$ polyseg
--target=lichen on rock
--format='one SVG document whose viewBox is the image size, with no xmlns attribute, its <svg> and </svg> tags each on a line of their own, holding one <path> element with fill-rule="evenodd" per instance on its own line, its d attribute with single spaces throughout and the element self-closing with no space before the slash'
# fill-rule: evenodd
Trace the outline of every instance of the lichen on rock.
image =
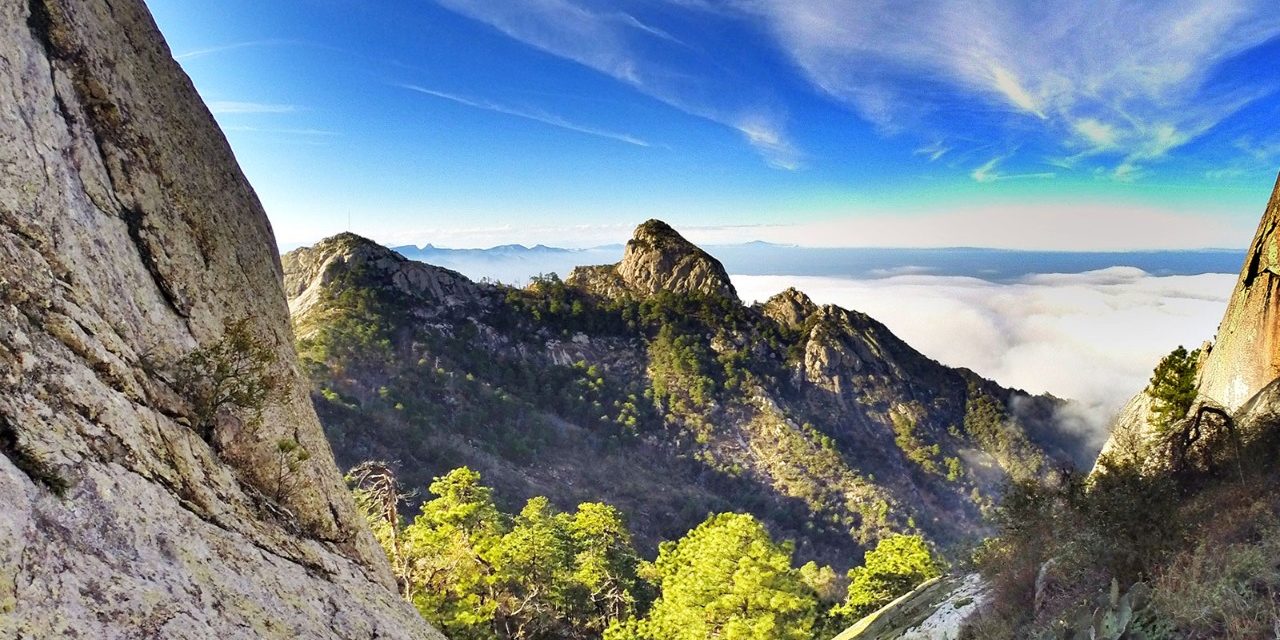
<svg viewBox="0 0 1280 640">
<path fill-rule="evenodd" d="M 33 0 L 0 4 L 0 418 L 8 445 L 0 447 L 0 637 L 439 637 L 395 596 L 384 557 L 358 516 L 300 381 L 273 235 L 260 203 L 236 165 L 229 147 L 186 76 L 180 71 L 141 0 Z M 175 382 L 173 362 L 217 342 L 235 319 L 246 319 L 248 328 L 274 357 L 268 373 L 283 392 L 251 422 L 225 443 L 235 454 L 217 448 L 193 427 L 193 404 Z M 296 441 L 311 457 L 298 468 L 298 490 L 269 498 L 266 490 L 278 441 Z M 229 409 L 218 420 L 247 425 L 250 417 Z"/>
</svg>

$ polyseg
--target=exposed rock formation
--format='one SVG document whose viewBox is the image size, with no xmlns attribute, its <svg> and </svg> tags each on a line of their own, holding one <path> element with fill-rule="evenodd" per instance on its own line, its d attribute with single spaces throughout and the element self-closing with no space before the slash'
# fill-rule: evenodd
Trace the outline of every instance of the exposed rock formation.
<svg viewBox="0 0 1280 640">
<path fill-rule="evenodd" d="M 738 297 L 722 264 L 716 259 L 684 238 L 667 224 L 654 218 L 638 226 L 631 240 L 627 243 L 622 260 L 617 265 L 577 268 L 570 274 L 566 282 L 605 295 L 616 295 L 624 291 L 645 295 L 666 291 L 677 293 L 695 293 L 724 296 L 737 302 Z"/>
<path fill-rule="evenodd" d="M 928 581 L 861 620 L 837 636 L 832 640 L 955 640 L 961 637 L 964 625 L 990 598 L 990 588 L 977 573 L 963 576 L 945 576 Z"/>
<path fill-rule="evenodd" d="M 325 240 L 311 247 L 297 249 L 283 256 L 284 284 L 292 315 L 299 317 L 315 304 L 333 278 L 359 272 L 379 282 L 387 282 L 410 298 L 442 307 L 459 305 L 475 299 L 478 292 L 477 285 L 456 272 L 407 259 L 395 252 L 354 234 L 344 233 Z"/>
<path fill-rule="evenodd" d="M 1220 405 L 1229 411 L 1237 409 L 1280 374 L 1280 227 L 1280 182 L 1279 180 L 1249 250 L 1241 273 L 1211 351 L 1200 376 L 1199 393 L 1202 399 Z"/>
<path fill-rule="evenodd" d="M 0 4 L 0 445 L 0 637 L 203 638 L 439 637 L 395 594 L 385 559 L 352 506 L 297 370 L 274 242 L 266 217 L 208 110 L 171 56 L 141 0 L 36 0 Z M 226 411 L 216 421 L 222 448 L 216 451 L 193 429 L 194 403 L 177 390 L 171 365 L 186 353 L 218 341 L 227 323 L 241 318 L 267 344 L 276 361 L 272 375 L 286 391 L 254 421 Z M 280 439 L 296 440 L 311 453 L 294 491 L 267 498 Z"/>
<path fill-rule="evenodd" d="M 1246 257 L 1241 273 L 1213 343 L 1202 344 L 1197 379 L 1197 398 L 1192 408 L 1207 406 L 1220 408 L 1227 414 L 1235 413 L 1280 375 L 1280 237 L 1280 179 L 1278 181 Z M 1104 455 L 1122 450 L 1128 455 L 1141 455 L 1154 444 L 1150 421 L 1153 405 L 1150 397 L 1143 388 L 1114 417 L 1109 439 L 1101 451 Z M 1168 460 L 1148 459 L 1143 464 L 1164 465 Z"/>
<path fill-rule="evenodd" d="M 772 297 L 762 306 L 763 313 L 781 325 L 794 329 L 802 328 L 807 320 L 819 309 L 807 295 L 794 288 L 789 288 Z"/>
</svg>

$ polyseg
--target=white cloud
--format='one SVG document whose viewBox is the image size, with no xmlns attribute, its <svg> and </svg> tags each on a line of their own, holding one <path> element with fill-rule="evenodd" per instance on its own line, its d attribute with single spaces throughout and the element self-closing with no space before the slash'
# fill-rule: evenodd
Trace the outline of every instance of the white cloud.
<svg viewBox="0 0 1280 640">
<path fill-rule="evenodd" d="M 914 348 L 950 366 L 967 367 L 1002 384 L 1037 393 L 1047 392 L 1080 402 L 1095 435 L 1101 436 L 1108 420 L 1127 399 L 1144 387 L 1157 360 L 1178 344 L 1193 348 L 1213 336 L 1236 278 L 1234 274 L 1156 277 L 1134 268 L 1118 267 L 1080 274 L 1041 274 L 1008 285 L 957 276 L 905 275 L 869 280 L 792 276 L 731 276 L 744 300 L 762 300 L 791 285 L 807 293 L 819 304 L 831 303 L 867 313 L 882 322 Z"/>
<path fill-rule="evenodd" d="M 736 6 L 762 20 L 813 85 L 857 109 L 867 120 L 889 131 L 911 125 L 935 108 L 945 118 L 948 110 L 974 98 L 1045 123 L 1064 146 L 1088 154 L 1109 154 L 1121 164 L 1134 165 L 1154 161 L 1198 137 L 1253 100 L 1270 91 L 1271 87 L 1213 85 L 1208 81 L 1219 64 L 1280 34 L 1280 15 L 1273 0 L 1175 0 L 1147 3 L 1119 0 L 1070 4 L 977 0 L 961 3 L 939 0 L 741 0 Z"/>
<path fill-rule="evenodd" d="M 263 40 L 244 41 L 213 46 L 189 51 L 174 55 L 174 59 L 180 62 L 225 52 L 249 48 L 254 48 L 267 46 L 290 45 L 303 44 L 299 41 L 284 39 L 267 39 Z"/>
<path fill-rule="evenodd" d="M 237 101 L 211 101 L 206 104 L 212 114 L 216 115 L 235 114 L 272 114 L 291 113 L 298 110 L 297 106 L 286 104 L 279 104 Z"/>
<path fill-rule="evenodd" d="M 992 159 L 976 168 L 969 175 L 975 182 L 986 183 L 1004 180 L 1023 179 L 1047 179 L 1055 177 L 1055 172 L 1043 172 L 1012 174 L 1000 173 L 997 169 L 999 164 L 1008 158 L 1006 156 L 999 156 Z"/>
<path fill-rule="evenodd" d="M 573 123 L 559 116 L 542 111 L 512 107 L 484 100 L 469 98 L 408 84 L 400 84 L 399 87 L 466 106 L 530 120 L 571 131 L 622 142 L 643 147 L 651 146 L 646 140 L 630 135 Z"/>
<path fill-rule="evenodd" d="M 937 141 L 919 148 L 914 151 L 914 155 L 919 155 L 927 157 L 930 162 L 935 162 L 952 150 L 951 147 L 947 146 L 941 141 Z"/>
<path fill-rule="evenodd" d="M 668 42 L 678 48 L 665 54 L 672 56 L 692 53 L 685 44 L 670 34 L 640 21 L 629 14 L 589 7 L 583 0 L 436 0 L 444 7 L 484 23 L 525 44 L 600 72 L 632 87 L 642 93 L 688 114 L 726 126 L 736 131 L 773 167 L 788 170 L 800 168 L 803 156 L 787 138 L 783 121 L 771 107 L 749 101 L 725 107 L 743 87 L 725 92 L 714 75 L 693 76 L 641 53 L 656 43 L 637 43 L 637 37 Z"/>
</svg>

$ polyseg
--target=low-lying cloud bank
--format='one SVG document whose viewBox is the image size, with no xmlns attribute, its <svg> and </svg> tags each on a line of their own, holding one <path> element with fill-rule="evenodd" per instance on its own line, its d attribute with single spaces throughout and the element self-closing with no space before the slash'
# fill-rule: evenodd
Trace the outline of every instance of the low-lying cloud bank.
<svg viewBox="0 0 1280 640">
<path fill-rule="evenodd" d="M 1100 445 L 1111 417 L 1127 399 L 1144 387 L 1157 360 L 1180 344 L 1193 347 L 1213 337 L 1235 281 L 1236 274 L 1154 276 L 1132 267 L 1116 267 L 1074 274 L 1038 274 L 1003 283 L 961 276 L 907 274 L 875 279 L 798 276 L 732 276 L 743 299 L 761 301 L 791 285 L 803 291 L 820 304 L 830 303 L 864 312 L 882 322 L 913 347 L 947 365 L 965 367 L 1002 384 L 1037 393 L 1045 392 L 1078 401 L 1081 415 L 1077 425 Z"/>
</svg>

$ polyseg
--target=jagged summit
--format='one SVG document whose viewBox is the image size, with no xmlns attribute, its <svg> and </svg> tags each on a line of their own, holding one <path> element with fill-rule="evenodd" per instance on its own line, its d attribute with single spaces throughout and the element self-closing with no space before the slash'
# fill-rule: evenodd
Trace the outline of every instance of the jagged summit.
<svg viewBox="0 0 1280 640">
<path fill-rule="evenodd" d="M 809 296 L 794 287 L 790 287 L 775 295 L 763 304 L 762 310 L 765 315 L 785 326 L 796 328 L 802 327 L 807 319 L 819 309 Z"/>
<path fill-rule="evenodd" d="M 408 259 L 396 252 L 354 233 L 344 232 L 323 240 L 310 247 L 298 248 L 282 257 L 285 290 L 290 300 L 290 310 L 296 316 L 317 303 L 326 285 L 341 276 L 349 274 L 367 275 L 375 282 L 387 282 L 405 294 L 447 306 L 459 304 L 475 299 L 479 286 L 455 271 Z"/>
<path fill-rule="evenodd" d="M 1280 374 L 1280 303 L 1280 182 L 1279 178 L 1248 253 L 1216 338 L 1200 376 L 1199 391 L 1202 400 L 1218 404 L 1231 411 L 1240 407 Z"/>
<path fill-rule="evenodd" d="M 576 268 L 569 275 L 567 282 L 607 296 L 625 292 L 648 295 L 662 291 L 719 295 L 738 301 L 738 296 L 722 264 L 716 259 L 686 239 L 663 221 L 652 219 L 639 225 L 625 247 L 623 259 L 615 265 Z"/>
</svg>

